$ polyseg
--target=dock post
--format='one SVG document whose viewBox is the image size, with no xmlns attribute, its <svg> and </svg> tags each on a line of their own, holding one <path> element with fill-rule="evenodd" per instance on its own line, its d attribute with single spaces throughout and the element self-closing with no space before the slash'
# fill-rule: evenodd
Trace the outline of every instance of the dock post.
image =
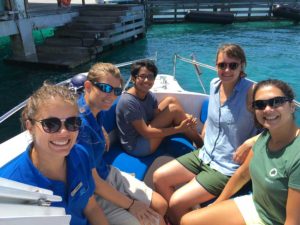
<svg viewBox="0 0 300 225">
<path fill-rule="evenodd" d="M 26 6 L 26 1 L 15 0 L 11 0 L 12 1 L 10 1 L 13 12 L 14 11 L 18 13 L 15 15 L 18 20 L 16 20 L 16 25 L 18 29 L 19 33 L 14 35 L 11 35 L 10 38 L 12 42 L 12 47 L 13 57 L 20 58 L 29 58 L 33 60 L 37 59 L 36 49 L 33 36 L 32 33 L 32 26 L 31 22 L 27 19 Z"/>
</svg>

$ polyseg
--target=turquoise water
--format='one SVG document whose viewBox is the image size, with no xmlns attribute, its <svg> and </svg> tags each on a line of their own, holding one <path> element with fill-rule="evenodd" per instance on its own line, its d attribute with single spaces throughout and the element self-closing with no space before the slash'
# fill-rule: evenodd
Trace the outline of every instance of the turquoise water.
<svg viewBox="0 0 300 225">
<path fill-rule="evenodd" d="M 0 93 L 1 97 L 0 114 L 1 115 L 25 99 L 39 86 L 47 79 L 51 81 L 56 82 L 64 80 L 79 72 L 86 71 L 96 61 L 104 61 L 116 63 L 142 58 L 146 56 L 151 56 L 158 51 L 158 66 L 161 73 L 172 73 L 173 70 L 172 61 L 174 53 L 187 57 L 193 52 L 199 61 L 212 65 L 214 65 L 216 50 L 220 44 L 227 42 L 239 43 L 245 50 L 247 57 L 248 63 L 246 71 L 249 78 L 257 81 L 268 78 L 273 78 L 282 79 L 290 84 L 296 92 L 297 99 L 300 100 L 300 68 L 299 64 L 300 60 L 300 25 L 295 25 L 290 22 L 256 22 L 254 23 L 240 23 L 224 26 L 218 25 L 196 24 L 178 24 L 154 25 L 148 29 L 146 38 L 122 46 L 118 46 L 113 50 L 104 54 L 94 61 L 69 72 L 45 69 L 34 67 L 28 67 L 5 64 L 1 59 L 7 57 L 10 53 L 10 42 L 8 38 L 0 38 L 0 76 L 1 80 Z M 184 88 L 188 90 L 196 91 L 200 89 L 193 67 L 182 62 L 177 64 L 177 78 Z M 0 142 L 17 133 L 21 130 L 18 119 L 19 115 L 17 114 L 0 125 Z M 41 32 L 36 32 L 35 35 L 37 42 L 41 42 L 45 36 L 52 35 L 52 30 L 48 30 Z M 203 75 L 204 82 L 207 86 L 212 77 L 216 77 L 215 73 L 204 70 Z M 129 75 L 128 70 L 122 70 L 123 75 L 127 79 Z M 297 117 L 299 122 L 300 117 L 299 111 Z"/>
</svg>

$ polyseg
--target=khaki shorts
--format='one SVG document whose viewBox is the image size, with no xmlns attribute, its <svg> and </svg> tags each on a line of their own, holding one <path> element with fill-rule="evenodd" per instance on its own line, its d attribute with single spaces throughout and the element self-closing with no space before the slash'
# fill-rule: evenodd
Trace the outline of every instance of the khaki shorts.
<svg viewBox="0 0 300 225">
<path fill-rule="evenodd" d="M 134 176 L 127 173 L 123 172 L 112 166 L 111 167 L 110 172 L 106 180 L 110 184 L 117 190 L 130 198 L 144 202 L 146 205 L 150 206 L 152 198 L 153 190 L 146 185 L 145 183 L 135 178 Z M 138 225 L 140 224 L 136 218 L 126 210 L 115 205 L 99 196 L 96 196 L 96 199 L 102 208 L 110 224 L 127 225 Z"/>
<path fill-rule="evenodd" d="M 245 221 L 246 225 L 266 225 L 261 219 L 257 211 L 253 200 L 252 195 L 246 195 L 242 196 L 234 198 L 234 201 L 239 209 Z"/>
<path fill-rule="evenodd" d="M 196 179 L 202 187 L 203 187 L 210 193 L 216 196 L 220 195 L 220 194 L 224 188 L 230 177 L 225 175 L 214 169 L 210 168 L 210 166 L 206 164 L 204 164 L 202 160 L 198 157 L 200 149 L 194 151 L 177 158 L 177 161 L 183 165 L 183 166 L 196 175 Z"/>
</svg>

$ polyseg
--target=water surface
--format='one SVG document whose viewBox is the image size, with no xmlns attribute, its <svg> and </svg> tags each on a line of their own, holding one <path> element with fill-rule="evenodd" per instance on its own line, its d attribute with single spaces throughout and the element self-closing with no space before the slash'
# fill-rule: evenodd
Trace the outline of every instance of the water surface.
<svg viewBox="0 0 300 225">
<path fill-rule="evenodd" d="M 6 64 L 2 60 L 10 54 L 10 43 L 9 38 L 0 38 L 0 77 L 1 81 L 0 92 L 0 116 L 26 98 L 46 80 L 56 82 L 64 80 L 79 72 L 87 71 L 91 65 L 97 61 L 102 61 L 116 63 L 142 58 L 146 56 L 150 56 L 158 52 L 158 60 L 157 64 L 161 73 L 172 73 L 173 69 L 172 60 L 175 53 L 189 58 L 192 52 L 196 55 L 197 59 L 204 63 L 214 65 L 216 49 L 223 43 L 229 42 L 240 44 L 245 50 L 247 57 L 247 66 L 246 70 L 248 77 L 257 81 L 269 78 L 273 78 L 282 79 L 287 82 L 292 86 L 300 101 L 300 68 L 299 64 L 300 60 L 300 25 L 295 25 L 291 22 L 254 22 L 250 23 L 237 23 L 230 25 L 190 24 L 173 24 L 155 25 L 148 28 L 146 37 L 133 43 L 129 43 L 115 47 L 112 51 L 103 54 L 92 62 L 68 72 L 34 67 L 28 67 Z M 177 66 L 177 78 L 185 89 L 195 91 L 199 90 L 199 85 L 193 67 L 181 62 Z M 19 114 L 17 114 L 10 119 L 0 125 L 0 143 L 20 131 Z M 35 32 L 34 36 L 38 42 L 42 42 L 45 36 L 52 35 L 53 31 L 51 29 L 40 32 Z M 203 80 L 207 86 L 212 77 L 216 76 L 214 73 L 204 70 Z M 128 70 L 121 70 L 126 80 L 129 76 Z M 299 122 L 300 115 L 297 116 Z"/>
</svg>

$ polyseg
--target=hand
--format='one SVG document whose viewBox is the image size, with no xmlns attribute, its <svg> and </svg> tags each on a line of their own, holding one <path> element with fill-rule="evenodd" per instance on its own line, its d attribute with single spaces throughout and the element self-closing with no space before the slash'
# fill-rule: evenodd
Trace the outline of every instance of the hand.
<svg viewBox="0 0 300 225">
<path fill-rule="evenodd" d="M 190 121 L 190 128 L 193 129 L 197 129 L 197 118 L 195 117 L 192 116 L 194 115 L 188 114 L 186 113 L 187 120 L 188 118 Z"/>
<path fill-rule="evenodd" d="M 193 117 L 188 117 L 190 118 L 187 118 L 181 121 L 181 122 L 177 127 L 178 130 L 179 128 L 179 132 L 183 132 L 189 129 L 196 129 L 197 125 L 197 119 Z"/>
<path fill-rule="evenodd" d="M 129 209 L 129 212 L 137 218 L 141 224 L 142 225 L 155 225 L 160 223 L 158 222 L 160 217 L 159 214 L 150 208 L 144 203 L 140 201 L 136 200 L 135 200 L 133 204 Z"/>
<path fill-rule="evenodd" d="M 249 152 L 253 145 L 254 144 L 250 144 L 252 143 L 245 141 L 247 142 L 245 142 L 237 148 L 237 149 L 233 156 L 233 159 L 236 163 L 241 164 L 244 162 Z"/>
</svg>

